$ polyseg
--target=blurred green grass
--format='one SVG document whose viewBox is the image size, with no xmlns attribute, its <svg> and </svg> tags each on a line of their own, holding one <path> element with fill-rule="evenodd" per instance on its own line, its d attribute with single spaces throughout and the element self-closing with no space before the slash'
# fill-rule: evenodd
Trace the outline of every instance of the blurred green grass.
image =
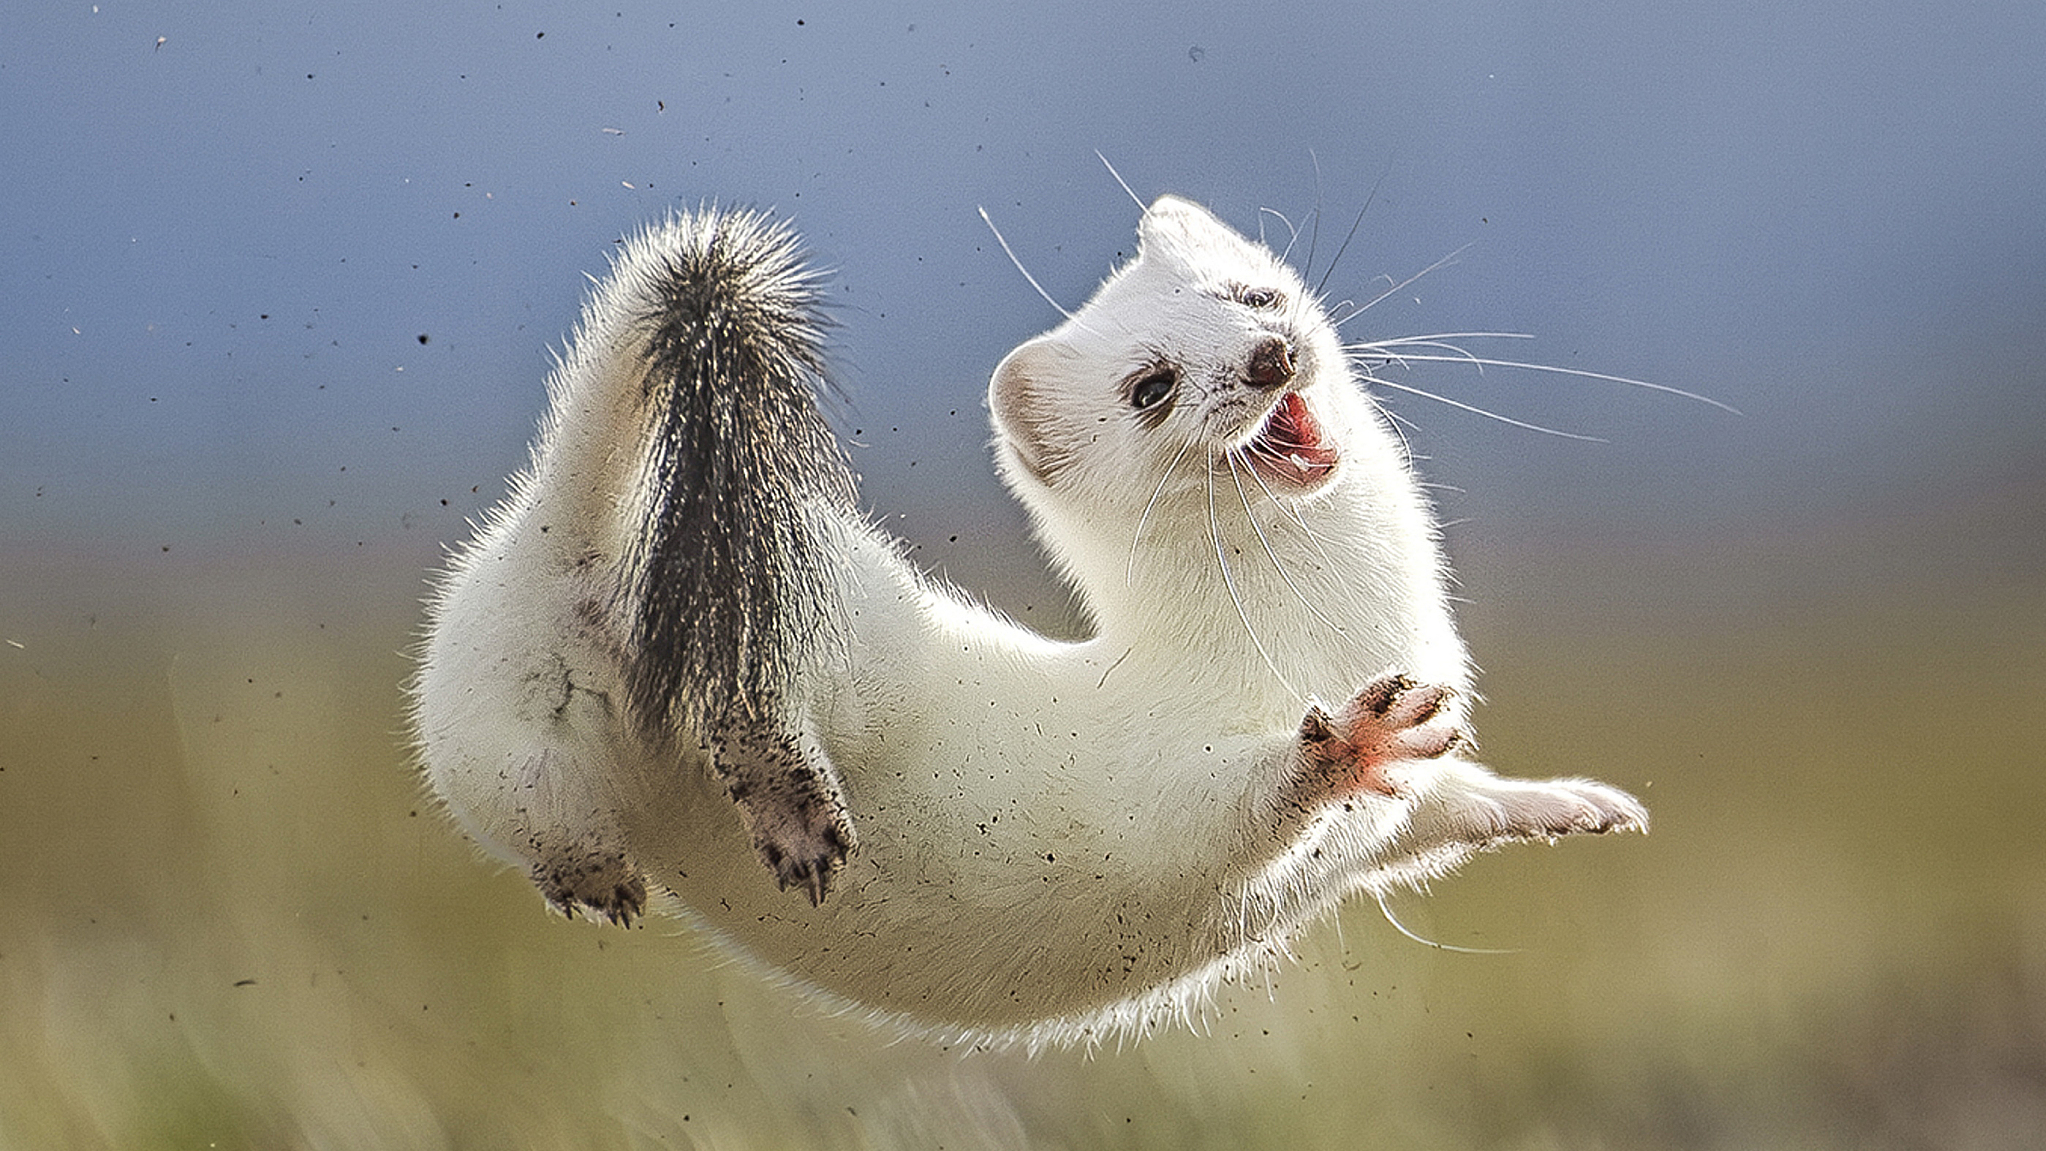
<svg viewBox="0 0 2046 1151">
<path fill-rule="evenodd" d="M 1721 547 L 1646 558 L 1560 548 L 1542 557 L 1481 555 L 1467 620 L 1489 702 L 1478 715 L 1486 759 L 1511 775 L 1592 774 L 1638 791 L 1657 820 L 1652 836 L 1511 849 L 1394 906 L 1402 921 L 1447 944 L 1518 949 L 1505 956 L 1454 955 L 1399 938 L 1367 903 L 1303 938 L 1297 967 L 1219 995 L 1205 1035 L 1170 1034 L 1120 1052 L 958 1056 L 793 1002 L 662 920 L 630 932 L 549 918 L 522 878 L 481 861 L 422 794 L 405 755 L 400 698 L 424 559 L 408 555 L 112 565 L 54 556 L 12 566 L 0 618 L 0 1147 L 1306 1147 L 1611 1148 L 2036 1146 L 2046 1127 L 2046 861 L 2039 834 L 2046 734 L 2046 580 L 2024 565 L 1960 586 L 1933 570 L 1872 570 L 1811 544 L 1786 556 Z"/>
</svg>

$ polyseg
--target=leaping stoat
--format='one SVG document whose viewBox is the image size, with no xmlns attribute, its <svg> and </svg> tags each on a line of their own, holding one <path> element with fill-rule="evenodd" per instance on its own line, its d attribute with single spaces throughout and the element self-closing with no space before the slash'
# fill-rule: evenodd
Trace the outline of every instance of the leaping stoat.
<svg viewBox="0 0 2046 1151">
<path fill-rule="evenodd" d="M 1643 807 L 1598 782 L 1505 780 L 1468 757 L 1468 659 L 1451 617 L 1436 527 L 1402 446 L 1362 386 L 1319 299 L 1283 261 L 1188 201 L 1164 196 L 1143 214 L 1138 253 L 1063 324 L 1010 353 L 989 388 L 999 468 L 1094 625 L 1083 643 L 1044 639 L 917 570 L 856 505 L 853 477 L 815 402 L 824 364 L 817 283 L 788 228 L 744 210 L 681 213 L 629 240 L 590 300 L 558 370 L 530 464 L 440 580 L 412 701 L 430 783 L 474 838 L 530 875 L 555 909 L 629 923 L 652 898 L 803 989 L 921 1030 L 997 1043 L 1097 1042 L 1186 1016 L 1216 982 L 1275 960 L 1293 932 L 1349 895 L 1417 884 L 1503 842 L 1646 827 Z"/>
</svg>

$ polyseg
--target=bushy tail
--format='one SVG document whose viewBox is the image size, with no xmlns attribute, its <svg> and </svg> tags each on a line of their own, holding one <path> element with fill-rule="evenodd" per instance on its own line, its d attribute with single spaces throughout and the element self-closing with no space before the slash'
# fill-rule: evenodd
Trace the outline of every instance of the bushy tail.
<svg viewBox="0 0 2046 1151">
<path fill-rule="evenodd" d="M 707 209 L 674 215 L 630 240 L 614 267 L 612 300 L 631 302 L 632 346 L 643 356 L 642 401 L 647 405 L 641 498 L 631 501 L 644 515 L 621 566 L 631 645 L 626 671 L 630 710 L 643 730 L 691 730 L 716 739 L 731 731 L 782 734 L 795 678 L 807 658 L 842 634 L 837 585 L 813 525 L 820 514 L 851 514 L 855 500 L 853 475 L 817 404 L 825 379 L 818 275 L 804 266 L 798 238 L 788 227 L 757 212 Z"/>
</svg>

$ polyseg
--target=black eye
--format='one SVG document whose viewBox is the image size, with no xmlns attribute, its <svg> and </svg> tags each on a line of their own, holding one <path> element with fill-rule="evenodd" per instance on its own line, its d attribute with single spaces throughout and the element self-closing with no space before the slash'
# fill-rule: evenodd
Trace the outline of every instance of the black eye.
<svg viewBox="0 0 2046 1151">
<path fill-rule="evenodd" d="M 1256 309 L 1270 309 L 1278 306 L 1284 302 L 1284 295 L 1275 289 L 1237 286 L 1231 294 L 1235 301 Z"/>
<path fill-rule="evenodd" d="M 1162 367 L 1153 370 L 1136 379 L 1130 389 L 1130 402 L 1136 410 L 1143 411 L 1153 407 L 1170 397 L 1177 381 L 1177 371 L 1169 367 Z"/>
</svg>

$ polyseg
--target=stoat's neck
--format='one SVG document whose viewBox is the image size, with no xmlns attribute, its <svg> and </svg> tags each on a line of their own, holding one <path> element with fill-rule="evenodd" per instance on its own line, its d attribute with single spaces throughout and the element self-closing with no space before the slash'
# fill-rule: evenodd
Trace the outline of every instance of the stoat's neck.
<svg viewBox="0 0 2046 1151">
<path fill-rule="evenodd" d="M 1386 671 L 1401 671 L 1456 685 L 1466 680 L 1462 650 L 1444 605 L 1442 566 L 1427 511 L 1410 473 L 1403 466 L 1355 458 L 1334 487 L 1313 500 L 1280 502 L 1249 486 L 1247 501 L 1224 476 L 1216 480 L 1211 508 L 1206 492 L 1180 492 L 1153 505 L 1148 516 L 1112 501 L 1085 512 L 1054 510 L 1047 501 L 1036 506 L 1040 530 L 1094 615 L 1103 647 L 1125 653 L 1148 673 L 1264 697 L 1270 710 L 1266 722 L 1289 722 L 1308 698 L 1337 702 Z"/>
</svg>

